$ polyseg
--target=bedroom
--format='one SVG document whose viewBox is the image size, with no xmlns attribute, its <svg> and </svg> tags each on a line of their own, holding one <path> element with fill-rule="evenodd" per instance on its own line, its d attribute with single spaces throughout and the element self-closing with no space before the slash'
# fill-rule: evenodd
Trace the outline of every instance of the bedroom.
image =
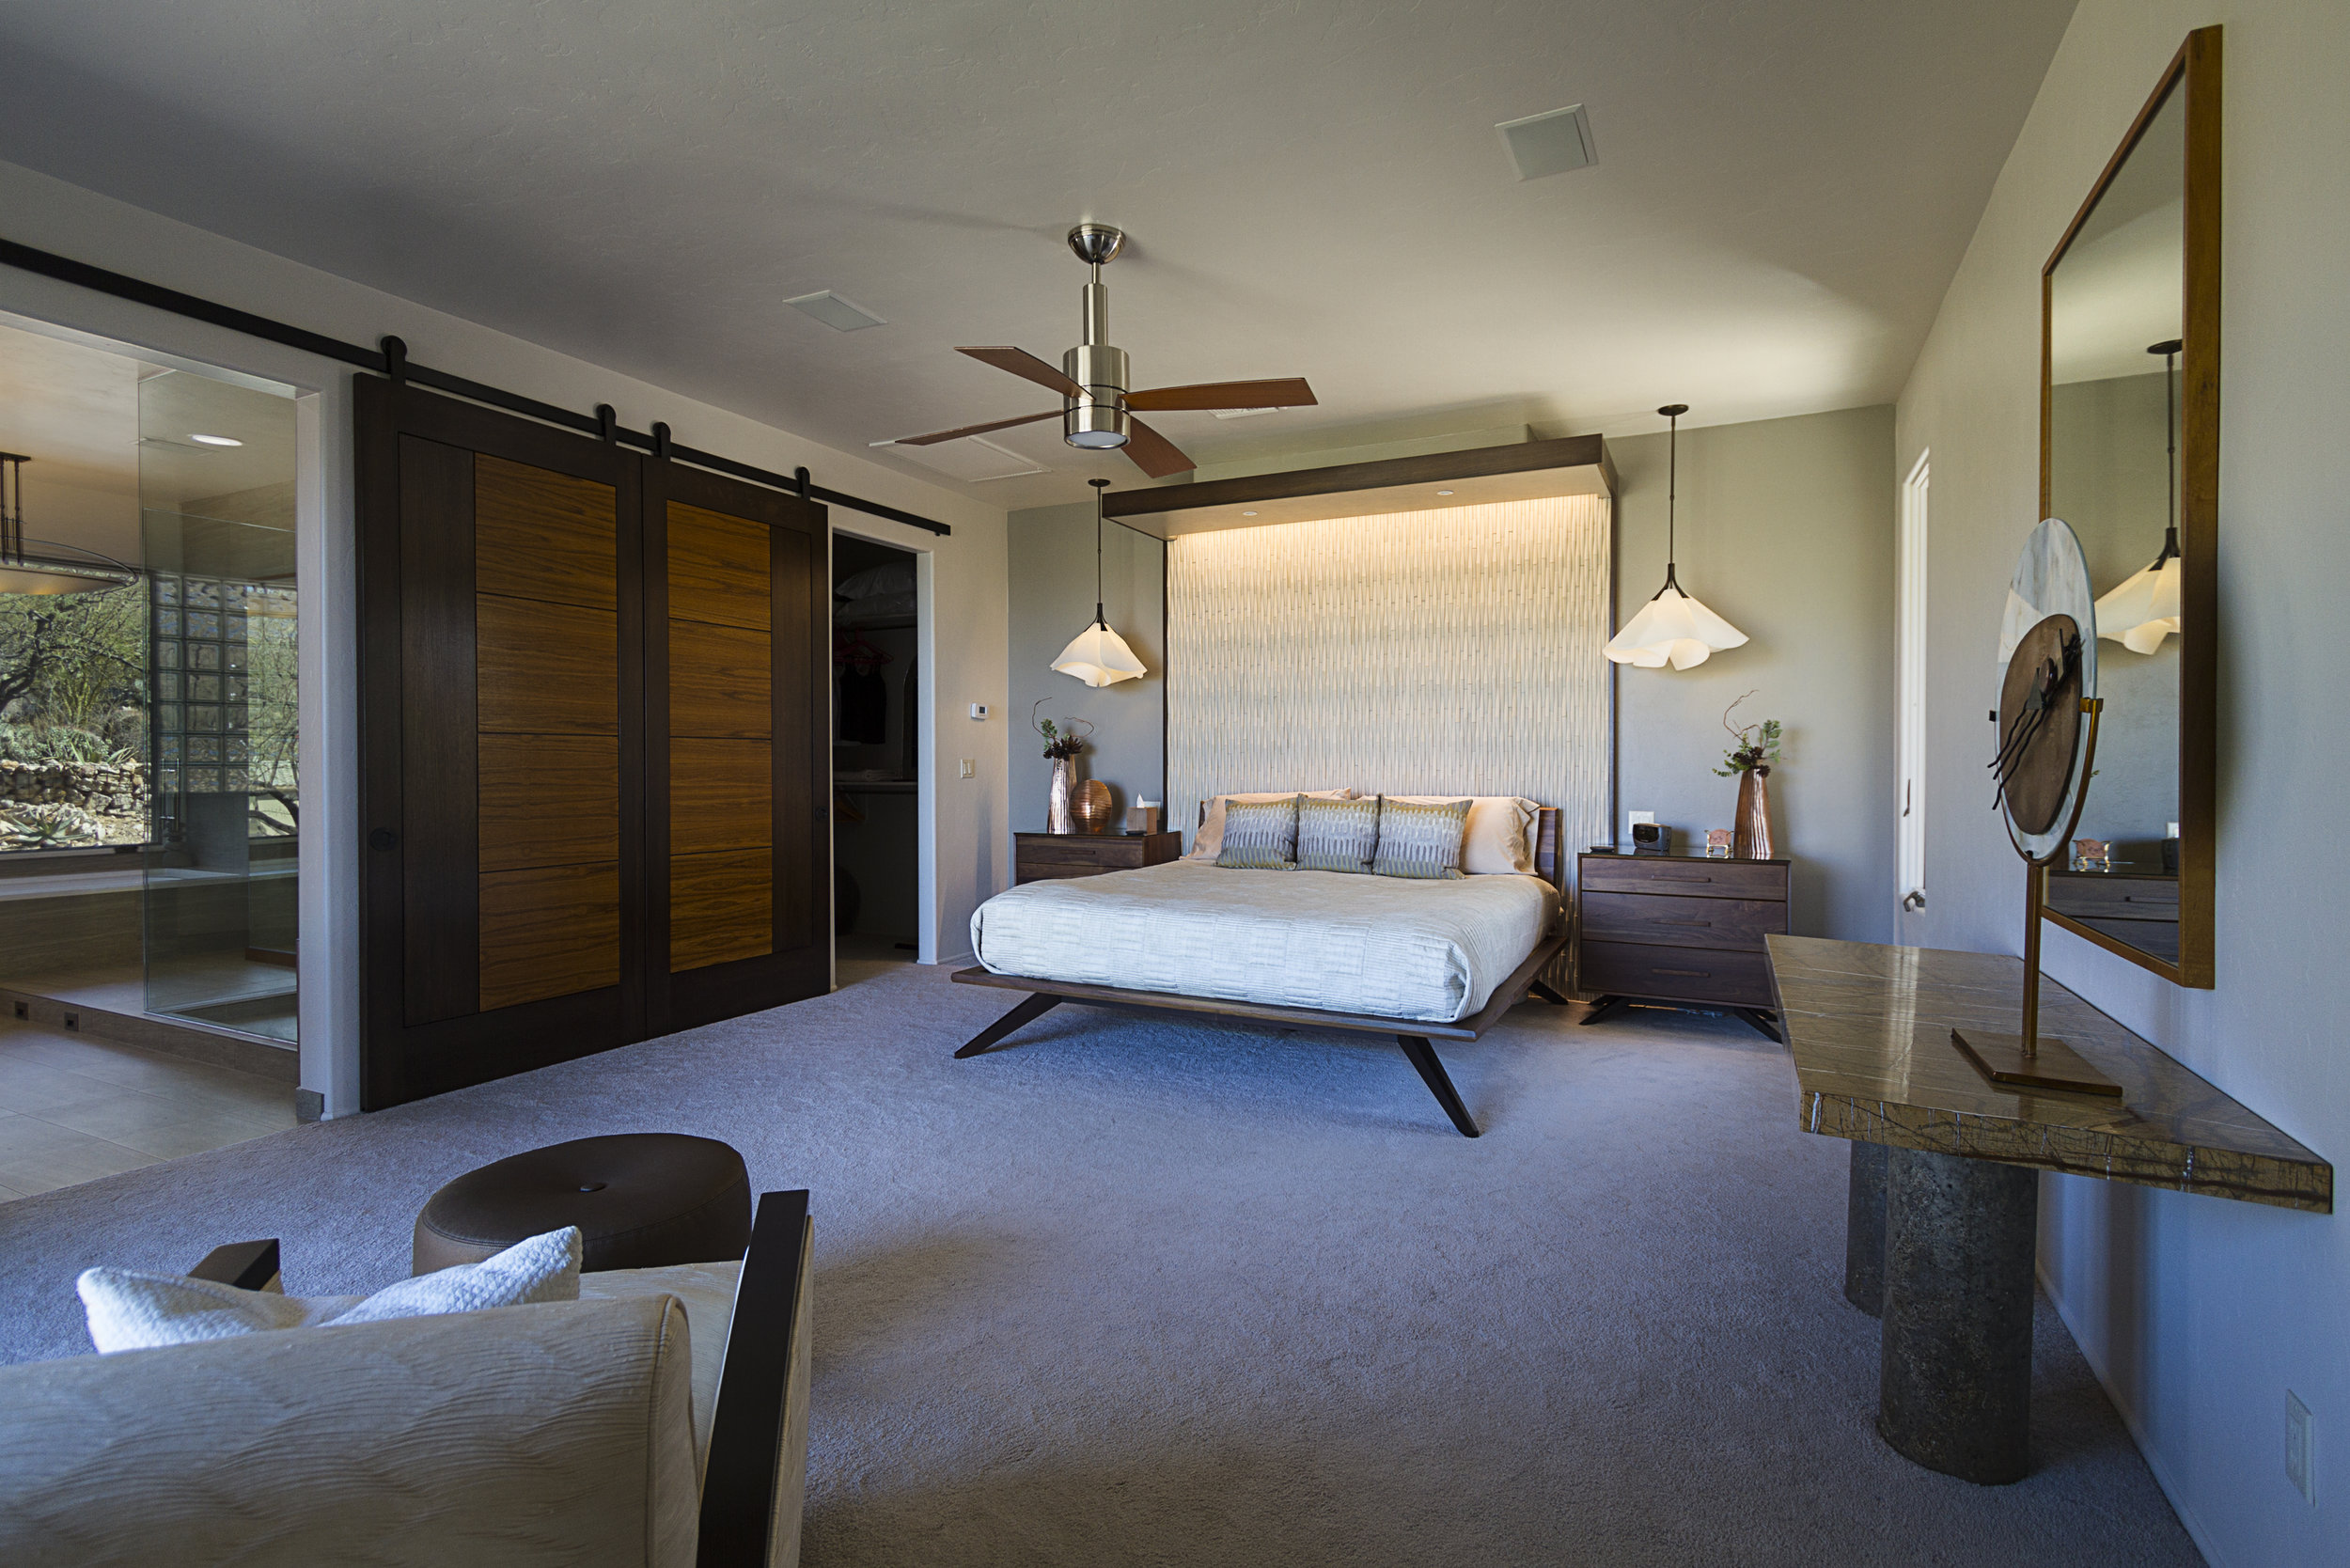
<svg viewBox="0 0 2350 1568">
<path fill-rule="evenodd" d="M 2327 1215 L 2054 1173 L 2040 1179 L 2030 1472 L 1976 1487 L 1904 1459 L 1877 1428 L 1878 1321 L 1845 1297 L 1850 1149 L 1797 1117 L 1797 1065 L 1729 996 L 1704 1011 L 1637 1006 L 1590 1023 L 1570 972 L 1475 1037 L 1419 1035 L 1480 1137 L 1464 1139 L 1405 1030 L 1335 1032 L 1295 1017 L 1041 1010 L 993 1051 L 955 1059 L 1020 999 L 951 978 L 974 966 L 973 916 L 1024 878 L 1053 811 L 1036 718 L 1089 729 L 1073 783 L 1108 785 L 1112 827 L 1042 851 L 1150 855 L 1136 808 L 1194 851 L 1214 794 L 1348 791 L 1581 811 L 1552 841 L 1560 921 L 1586 884 L 1576 865 L 1641 812 L 1701 864 L 1708 829 L 1731 829 L 1731 725 L 1777 720 L 1768 782 L 1781 928 L 1799 940 L 1911 945 L 2014 960 L 2027 880 L 1992 808 L 2000 603 L 2037 494 L 2041 269 L 2190 30 L 2222 26 L 2226 398 L 2219 431 L 2221 659 L 2210 986 L 2176 981 L 2052 922 L 2048 977 L 2321 1156 L 2342 1128 L 2324 878 L 2342 853 L 2301 822 L 2338 775 L 2322 698 L 2342 682 L 2324 623 L 2342 478 L 2341 171 L 2306 127 L 2350 55 L 2335 8 L 2158 6 L 434 10 L 207 26 L 137 4 L 17 12 L 0 75 L 21 109 L 0 138 L 8 325 L 290 395 L 296 410 L 302 792 L 298 1031 L 291 1063 L 314 1121 L 0 1203 L 1 1372 L 80 1375 L 90 1355 L 76 1278 L 95 1266 L 180 1275 L 211 1247 L 274 1237 L 290 1298 L 371 1293 L 410 1275 L 420 1214 L 446 1184 L 572 1138 L 691 1134 L 740 1152 L 752 1193 L 808 1191 L 805 1560 L 2327 1561 L 2343 1554 L 2332 1421 L 2350 1385 L 2329 1327 L 2350 1262 Z M 466 602 L 531 601 L 566 626 L 608 615 L 669 702 L 566 719 L 553 709 L 451 728 L 485 755 L 571 723 L 613 802 L 509 814 L 501 830 L 615 845 L 609 924 L 556 920 L 466 982 L 514 987 L 507 1020 L 400 996 L 384 1032 L 382 861 L 447 888 L 602 863 L 452 858 L 458 840 L 364 815 L 382 739 L 370 478 L 401 442 L 462 449 L 431 400 L 460 402 L 472 474 L 534 462 L 503 420 L 579 444 L 640 575 L 522 592 L 483 579 Z M 865 635 L 892 659 L 877 744 L 829 724 L 791 772 L 702 809 L 664 808 L 716 775 L 656 764 L 776 745 L 838 685 L 820 588 L 871 545 L 913 557 L 913 625 Z M 1097 342 L 1132 355 L 1120 390 L 1300 378 L 1313 402 L 1134 408 L 1195 467 L 1150 477 L 1055 392 L 954 352 L 1013 343 L 1049 362 L 1087 337 L 1080 222 L 1116 223 Z M 1187 531 L 1167 491 L 1402 463 L 1432 493 L 1503 469 L 1467 454 L 1595 440 L 1608 476 L 1468 506 L 1382 505 L 1361 477 L 1301 482 L 1321 514 Z M 730 615 L 688 585 L 689 511 L 808 541 L 806 573 L 774 544 L 767 598 Z M 1667 579 L 1747 639 L 1679 669 L 1608 666 L 1600 651 Z M 867 948 L 834 946 L 839 772 L 904 812 L 869 878 Z M 120 1125 L 110 1088 L 78 1110 L 11 1058 L 8 1126 Z M 767 717 L 675 672 L 762 635 Z M 725 964 L 769 964 L 738 992 L 646 959 L 649 933 L 694 929 Z M 1090 687 L 1051 667 L 1089 627 L 1116 631 L 1141 677 Z M 44 269 L 50 256 L 252 316 L 207 318 Z M 18 1056 L 114 1048 L 44 1014 L 0 1038 Z M 729 947 L 717 922 L 760 888 L 771 953 Z M 107 1499 L 126 1536 L 166 1514 L 131 1482 Z M 1552 156 L 1528 164 L 1500 128 L 1549 115 Z M 1409 879 L 1184 863 L 1219 878 Z M 55 513 L 27 463 L 26 532 Z M 347 1497 L 355 1484 L 309 1470 L 296 1492 Z"/>
</svg>

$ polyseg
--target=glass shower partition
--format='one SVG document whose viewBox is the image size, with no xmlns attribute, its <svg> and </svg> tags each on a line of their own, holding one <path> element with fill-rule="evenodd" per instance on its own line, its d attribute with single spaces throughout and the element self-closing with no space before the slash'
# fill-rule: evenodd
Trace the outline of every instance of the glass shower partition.
<svg viewBox="0 0 2350 1568">
<path fill-rule="evenodd" d="M 297 768 L 294 404 L 285 396 L 179 371 L 163 371 L 140 383 L 140 483 L 149 637 L 148 674 L 151 823 L 142 867 L 146 1011 L 294 1044 L 297 862 L 300 796 Z"/>
</svg>

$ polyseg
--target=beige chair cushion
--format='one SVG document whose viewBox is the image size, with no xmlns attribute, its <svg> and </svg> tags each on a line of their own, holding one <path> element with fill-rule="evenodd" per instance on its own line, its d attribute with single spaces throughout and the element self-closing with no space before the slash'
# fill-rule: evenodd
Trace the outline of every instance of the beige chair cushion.
<svg viewBox="0 0 2350 1568">
<path fill-rule="evenodd" d="M 638 1300 L 672 1295 L 683 1304 L 691 1329 L 692 1419 L 697 1480 L 707 1461 L 711 1425 L 742 1266 L 739 1262 L 678 1264 L 640 1269 L 603 1271 L 581 1276 L 581 1299 Z"/>
<path fill-rule="evenodd" d="M 667 1295 L 556 1303 L 334 1327 L 297 1328 L 201 1343 L 0 1367 L 0 1561 L 20 1568 L 232 1564 L 251 1568 L 323 1564 L 689 1568 L 696 1556 L 698 1501 L 687 1312 Z"/>
</svg>

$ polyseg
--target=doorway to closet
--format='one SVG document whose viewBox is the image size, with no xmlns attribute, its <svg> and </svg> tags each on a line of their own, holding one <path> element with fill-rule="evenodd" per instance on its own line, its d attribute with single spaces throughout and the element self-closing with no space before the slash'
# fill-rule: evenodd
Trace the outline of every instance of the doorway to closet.
<svg viewBox="0 0 2350 1568">
<path fill-rule="evenodd" d="M 918 920 L 918 793 L 920 775 L 916 556 L 910 552 L 837 532 L 833 535 L 834 804 L 834 893 L 838 984 L 845 986 L 916 958 Z"/>
</svg>

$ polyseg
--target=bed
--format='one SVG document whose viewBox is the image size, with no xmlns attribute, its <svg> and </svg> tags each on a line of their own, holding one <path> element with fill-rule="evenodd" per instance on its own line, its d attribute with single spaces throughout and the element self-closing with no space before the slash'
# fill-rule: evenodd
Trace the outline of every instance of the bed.
<svg viewBox="0 0 2350 1568">
<path fill-rule="evenodd" d="M 1445 1072 L 1433 1042 L 1474 1040 L 1530 993 L 1562 1005 L 1566 999 L 1540 978 L 1566 945 L 1554 809 L 1538 813 L 1534 875 L 1496 874 L 1435 881 L 1324 871 L 1236 870 L 1191 859 L 1138 870 L 1025 885 L 995 896 L 975 912 L 971 928 L 979 965 L 955 972 L 956 982 L 1027 993 L 1026 999 L 955 1053 L 968 1058 L 996 1048 L 1012 1033 L 1062 1002 L 1158 1012 L 1193 1012 L 1392 1036 L 1460 1133 L 1472 1138 L 1481 1132 Z"/>
</svg>

